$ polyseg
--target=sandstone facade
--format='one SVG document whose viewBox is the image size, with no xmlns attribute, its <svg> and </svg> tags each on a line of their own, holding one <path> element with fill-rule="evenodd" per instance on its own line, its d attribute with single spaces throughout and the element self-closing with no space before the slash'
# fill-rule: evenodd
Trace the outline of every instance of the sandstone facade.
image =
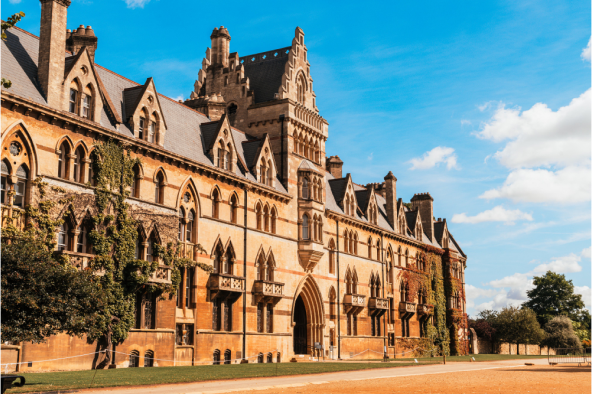
<svg viewBox="0 0 592 394">
<path fill-rule="evenodd" d="M 419 322 L 431 318 L 430 306 L 417 299 L 406 299 L 398 276 L 427 249 L 443 254 L 444 277 L 463 282 L 467 258 L 442 219 L 434 219 L 433 199 L 428 193 L 416 194 L 408 205 L 397 199 L 396 177 L 390 172 L 380 184 L 359 185 L 342 172 L 343 163 L 337 156 L 325 157 L 329 124 L 318 112 L 303 31 L 298 27 L 290 46 L 245 57 L 229 51 L 231 37 L 226 28 L 215 28 L 190 99 L 181 103 L 159 94 L 152 78 L 140 85 L 94 63 L 97 39 L 91 27 L 66 32 L 68 0 L 42 0 L 41 38 L 14 27 L 2 45 L 2 76 L 12 80 L 13 88 L 2 91 L 2 219 L 40 200 L 32 182 L 38 176 L 76 196 L 58 246 L 80 267 L 93 258 L 91 245 L 86 245 L 81 235 L 87 230 L 85 203 L 93 195 L 90 156 L 94 141 L 112 139 L 130 144 L 134 156 L 141 159 L 130 201 L 139 232 L 138 258 L 150 259 L 152 244 L 181 240 L 185 256 L 217 267 L 212 275 L 199 270 L 186 270 L 176 298 L 146 304 L 138 314 L 138 326 L 117 349 L 116 366 L 147 365 L 188 365 L 223 361 L 275 362 L 313 355 L 316 342 L 321 345 L 326 357 L 351 357 L 369 349 L 373 358 L 417 349 L 423 335 Z M 8 346 L 11 360 L 32 361 L 20 370 L 85 369 L 100 364 L 99 344 L 61 334 L 40 345 L 25 343 Z M 465 314 L 464 299 L 456 294 L 447 301 L 448 310 Z M 164 266 L 153 281 L 170 281 Z M 208 253 L 198 252 L 196 244 L 202 245 Z M 65 358 L 90 353 L 85 357 Z"/>
</svg>

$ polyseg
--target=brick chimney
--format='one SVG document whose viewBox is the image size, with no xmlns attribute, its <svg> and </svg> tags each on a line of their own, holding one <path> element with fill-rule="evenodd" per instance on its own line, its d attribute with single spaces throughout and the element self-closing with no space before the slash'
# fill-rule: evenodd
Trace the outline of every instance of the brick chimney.
<svg viewBox="0 0 592 394">
<path fill-rule="evenodd" d="M 326 161 L 326 169 L 337 179 L 339 179 L 343 177 L 342 175 L 342 171 L 343 163 L 337 155 L 329 157 Z"/>
<path fill-rule="evenodd" d="M 62 84 L 64 79 L 65 61 L 65 52 L 64 50 L 66 38 L 67 16 L 67 10 L 71 3 L 71 0 L 41 0 L 41 17 L 39 47 L 38 62 L 38 79 L 42 90 L 47 100 L 48 105 L 55 108 L 61 108 L 62 104 L 63 89 Z"/>
<path fill-rule="evenodd" d="M 95 35 L 93 30 L 91 26 L 84 27 L 84 25 L 80 25 L 78 28 L 73 31 L 68 30 L 66 34 L 66 49 L 76 55 L 85 45 L 87 47 L 92 63 L 94 63 L 95 56 L 95 52 L 98 44 L 98 39 Z"/>
<path fill-rule="evenodd" d="M 420 193 L 414 195 L 411 200 L 412 209 L 419 209 L 422 222 L 423 229 L 429 239 L 433 241 L 434 230 L 433 199 L 429 193 Z"/>
<path fill-rule="evenodd" d="M 393 228 L 395 232 L 398 232 L 398 219 L 397 202 L 396 185 L 397 179 L 390 170 L 389 172 L 385 177 L 384 189 L 385 189 L 384 195 L 386 202 L 386 207 L 387 219 L 389 223 Z"/>
</svg>

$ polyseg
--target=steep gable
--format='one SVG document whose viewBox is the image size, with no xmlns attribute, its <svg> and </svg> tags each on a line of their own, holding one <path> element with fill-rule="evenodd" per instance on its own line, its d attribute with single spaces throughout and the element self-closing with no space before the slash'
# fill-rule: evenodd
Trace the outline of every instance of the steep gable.
<svg viewBox="0 0 592 394">
<path fill-rule="evenodd" d="M 124 118 L 130 125 L 135 137 L 150 142 L 163 146 L 166 132 L 167 126 L 160 100 L 152 77 L 149 77 L 143 85 L 128 88 L 123 90 Z"/>
</svg>

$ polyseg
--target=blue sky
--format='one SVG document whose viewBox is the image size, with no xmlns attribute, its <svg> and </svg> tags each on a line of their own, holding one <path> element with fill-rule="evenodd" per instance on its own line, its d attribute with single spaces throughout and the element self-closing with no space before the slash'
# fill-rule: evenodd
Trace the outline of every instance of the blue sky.
<svg viewBox="0 0 592 394">
<path fill-rule="evenodd" d="M 327 155 L 338 154 L 357 183 L 379 182 L 390 169 L 398 177 L 398 194 L 407 202 L 415 193 L 429 191 L 435 200 L 435 217 L 446 217 L 451 231 L 469 257 L 466 274 L 469 312 L 523 302 L 533 276 L 550 268 L 571 278 L 590 306 L 591 271 L 590 266 L 591 215 L 590 196 L 590 25 L 591 3 L 587 0 L 556 1 L 344 2 L 225 2 L 215 9 L 212 3 L 156 0 L 73 0 L 69 10 L 68 28 L 91 24 L 99 39 L 96 62 L 139 83 L 153 76 L 159 92 L 174 98 L 189 97 L 213 28 L 224 24 L 232 35 L 231 50 L 247 55 L 290 45 L 297 25 L 304 30 L 318 108 L 330 124 Z M 22 10 L 28 14 L 19 26 L 38 35 L 40 4 L 38 0 L 2 0 L 2 17 Z"/>
</svg>

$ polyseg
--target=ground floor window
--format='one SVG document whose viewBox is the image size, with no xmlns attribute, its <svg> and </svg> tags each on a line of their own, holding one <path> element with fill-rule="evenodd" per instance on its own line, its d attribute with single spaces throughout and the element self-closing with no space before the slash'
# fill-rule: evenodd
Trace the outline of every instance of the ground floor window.
<svg viewBox="0 0 592 394">
<path fill-rule="evenodd" d="M 358 317 L 357 315 L 352 313 L 348 313 L 347 316 L 347 335 L 352 336 L 357 336 L 358 334 L 357 325 L 358 327 Z"/>
<path fill-rule="evenodd" d="M 129 366 L 130 368 L 135 367 L 139 367 L 139 352 L 136 350 L 132 350 L 130 354 L 129 362 Z"/>
<path fill-rule="evenodd" d="M 220 351 L 217 349 L 216 349 L 213 354 L 213 365 L 220 365 Z"/>
<path fill-rule="evenodd" d="M 157 301 L 155 296 L 151 293 L 147 292 L 147 293 L 140 294 L 137 296 L 136 311 L 136 328 L 141 329 L 156 329 L 156 311 Z"/>
<path fill-rule="evenodd" d="M 231 364 L 231 350 L 227 349 L 224 353 L 224 364 Z"/>
<path fill-rule="evenodd" d="M 408 337 L 410 336 L 409 321 L 411 319 L 407 318 L 403 318 L 402 320 L 401 318 L 402 336 L 403 337 Z"/>
<path fill-rule="evenodd" d="M 193 345 L 193 340 L 194 324 L 177 324 L 176 331 L 176 345 Z"/>
<path fill-rule="evenodd" d="M 144 367 L 153 367 L 154 356 L 154 352 L 150 350 L 147 350 L 144 357 Z"/>
<path fill-rule="evenodd" d="M 389 333 L 388 336 L 388 346 L 395 346 L 395 334 L 393 333 Z"/>
</svg>

